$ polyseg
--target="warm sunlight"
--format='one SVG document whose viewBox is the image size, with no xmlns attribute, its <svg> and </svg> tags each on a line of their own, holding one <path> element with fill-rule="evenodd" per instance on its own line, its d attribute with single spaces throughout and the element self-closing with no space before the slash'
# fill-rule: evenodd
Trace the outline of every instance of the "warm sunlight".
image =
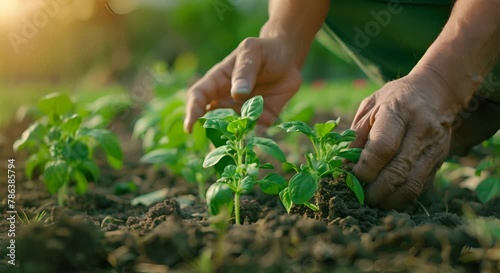
<svg viewBox="0 0 500 273">
<path fill-rule="evenodd" d="M 0 3 L 0 24 L 4 25 L 5 24 L 10 22 L 21 14 L 21 4 L 19 0 L 2 0 Z"/>
</svg>

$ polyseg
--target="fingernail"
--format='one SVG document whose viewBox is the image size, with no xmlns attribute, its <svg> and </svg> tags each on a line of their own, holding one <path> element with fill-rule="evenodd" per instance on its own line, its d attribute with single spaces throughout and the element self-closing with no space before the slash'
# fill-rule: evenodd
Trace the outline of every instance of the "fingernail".
<svg viewBox="0 0 500 273">
<path fill-rule="evenodd" d="M 231 90 L 231 93 L 236 94 L 249 94 L 250 92 L 250 87 L 248 81 L 244 79 L 239 79 L 234 82 L 234 83 Z"/>
</svg>

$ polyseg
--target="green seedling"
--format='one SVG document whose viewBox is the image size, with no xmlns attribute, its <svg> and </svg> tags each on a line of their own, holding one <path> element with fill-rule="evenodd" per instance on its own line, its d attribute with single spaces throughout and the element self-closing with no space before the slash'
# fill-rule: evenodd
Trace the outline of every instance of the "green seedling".
<svg viewBox="0 0 500 273">
<path fill-rule="evenodd" d="M 27 150 L 32 154 L 27 159 L 25 167 L 26 176 L 31 179 L 34 170 L 39 167 L 42 171 L 43 179 L 48 190 L 51 194 L 58 193 L 58 204 L 62 206 L 67 194 L 67 188 L 70 181 L 76 181 L 76 192 L 81 193 L 87 192 L 88 180 L 96 181 L 101 174 L 94 158 L 95 149 L 100 147 L 105 153 L 108 163 L 114 168 L 122 168 L 123 155 L 117 137 L 107 129 L 96 127 L 92 127 L 84 125 L 90 116 L 85 118 L 74 112 L 75 105 L 68 96 L 56 93 L 45 96 L 38 103 L 38 109 L 42 114 L 23 133 L 20 139 L 13 144 L 14 151 Z"/>
<path fill-rule="evenodd" d="M 212 215 L 218 214 L 222 207 L 232 212 L 234 207 L 235 223 L 240 225 L 240 198 L 242 194 L 250 192 L 256 184 L 260 185 L 262 190 L 269 194 L 278 194 L 286 185 L 286 180 L 276 173 L 270 173 L 262 179 L 258 179 L 259 169 L 273 169 L 274 165 L 267 163 L 263 165 L 254 150 L 255 146 L 281 162 L 286 162 L 284 153 L 273 140 L 255 136 L 255 127 L 257 120 L 263 112 L 263 96 L 256 96 L 245 102 L 241 109 L 241 116 L 231 109 L 219 109 L 208 113 L 203 117 L 205 121 L 204 126 L 209 132 L 209 137 L 217 148 L 208 153 L 203 163 L 204 168 L 213 167 L 224 159 L 224 167 L 220 178 L 210 186 L 207 192 L 207 204 Z M 225 144 L 218 147 L 220 140 Z"/>
<path fill-rule="evenodd" d="M 364 192 L 361 184 L 353 174 L 341 168 L 344 159 L 354 162 L 359 160 L 361 149 L 357 148 L 348 148 L 349 144 L 356 138 L 356 133 L 352 130 L 347 130 L 342 133 L 332 132 L 339 122 L 339 118 L 337 120 L 324 123 L 318 123 L 312 128 L 302 121 L 284 122 L 278 126 L 287 132 L 300 132 L 308 138 L 313 146 L 314 152 L 305 154 L 307 164 L 296 165 L 290 164 L 296 173 L 289 182 L 288 186 L 279 193 L 280 198 L 288 212 L 294 204 L 302 204 L 314 210 L 318 210 L 317 206 L 309 202 L 317 190 L 319 179 L 329 176 L 336 176 L 344 175 L 348 186 L 354 193 L 360 203 L 364 203 Z"/>
<path fill-rule="evenodd" d="M 481 181 L 477 187 L 476 191 L 478 198 L 481 202 L 485 203 L 497 197 L 500 197 L 500 135 L 497 135 L 482 144 L 486 148 L 490 150 L 491 154 L 482 159 L 479 164 L 476 168 L 476 175 L 480 176 L 482 172 L 488 173 L 488 177 Z"/>
<path fill-rule="evenodd" d="M 200 123 L 195 124 L 193 128 L 193 133 L 189 135 L 184 132 L 183 127 L 183 122 L 185 114 L 185 92 L 182 90 L 172 94 L 167 94 L 163 92 L 158 92 L 157 97 L 150 102 L 143 114 L 135 123 L 133 135 L 143 140 L 143 147 L 146 153 L 141 159 L 141 162 L 152 164 L 159 166 L 165 166 L 175 175 L 182 176 L 187 181 L 197 185 L 198 189 L 198 196 L 203 199 L 205 195 L 206 183 L 215 173 L 202 167 L 202 157 L 208 153 L 210 143 L 205 133 L 205 130 Z"/>
</svg>

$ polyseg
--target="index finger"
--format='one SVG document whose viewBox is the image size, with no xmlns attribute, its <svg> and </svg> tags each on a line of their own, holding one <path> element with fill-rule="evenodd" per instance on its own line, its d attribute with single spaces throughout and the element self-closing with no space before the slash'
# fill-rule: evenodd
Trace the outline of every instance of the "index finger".
<svg viewBox="0 0 500 273">
<path fill-rule="evenodd" d="M 203 78 L 202 78 L 189 89 L 188 93 L 186 109 L 186 117 L 184 121 L 184 130 L 190 133 L 195 122 L 207 112 L 207 107 L 212 101 L 220 99 L 230 96 L 231 80 L 231 73 L 235 61 L 234 54 L 232 54 L 207 72 Z"/>
</svg>

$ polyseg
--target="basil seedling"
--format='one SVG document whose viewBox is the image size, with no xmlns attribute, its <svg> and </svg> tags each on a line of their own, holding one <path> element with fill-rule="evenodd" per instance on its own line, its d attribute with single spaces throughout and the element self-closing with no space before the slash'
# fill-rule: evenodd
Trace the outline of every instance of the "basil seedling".
<svg viewBox="0 0 500 273">
<path fill-rule="evenodd" d="M 263 191 L 269 194 L 277 194 L 286 187 L 286 180 L 276 173 L 272 173 L 261 179 L 257 178 L 260 169 L 274 169 L 272 164 L 262 164 L 254 150 L 255 146 L 281 162 L 286 162 L 285 155 L 274 140 L 255 136 L 255 129 L 256 123 L 263 111 L 264 102 L 262 96 L 256 96 L 245 102 L 241 109 L 241 115 L 230 109 L 218 109 L 208 113 L 203 117 L 205 121 L 204 126 L 207 130 L 214 145 L 223 143 L 206 155 L 203 166 L 207 168 L 216 166 L 219 162 L 224 165 L 220 178 L 207 190 L 207 204 L 211 214 L 216 214 L 224 208 L 232 212 L 234 208 L 235 220 L 237 224 L 241 224 L 240 213 L 240 198 L 242 194 L 250 192 L 256 184 L 260 184 Z M 234 202 L 230 202 L 228 191 L 232 191 Z"/>
</svg>

